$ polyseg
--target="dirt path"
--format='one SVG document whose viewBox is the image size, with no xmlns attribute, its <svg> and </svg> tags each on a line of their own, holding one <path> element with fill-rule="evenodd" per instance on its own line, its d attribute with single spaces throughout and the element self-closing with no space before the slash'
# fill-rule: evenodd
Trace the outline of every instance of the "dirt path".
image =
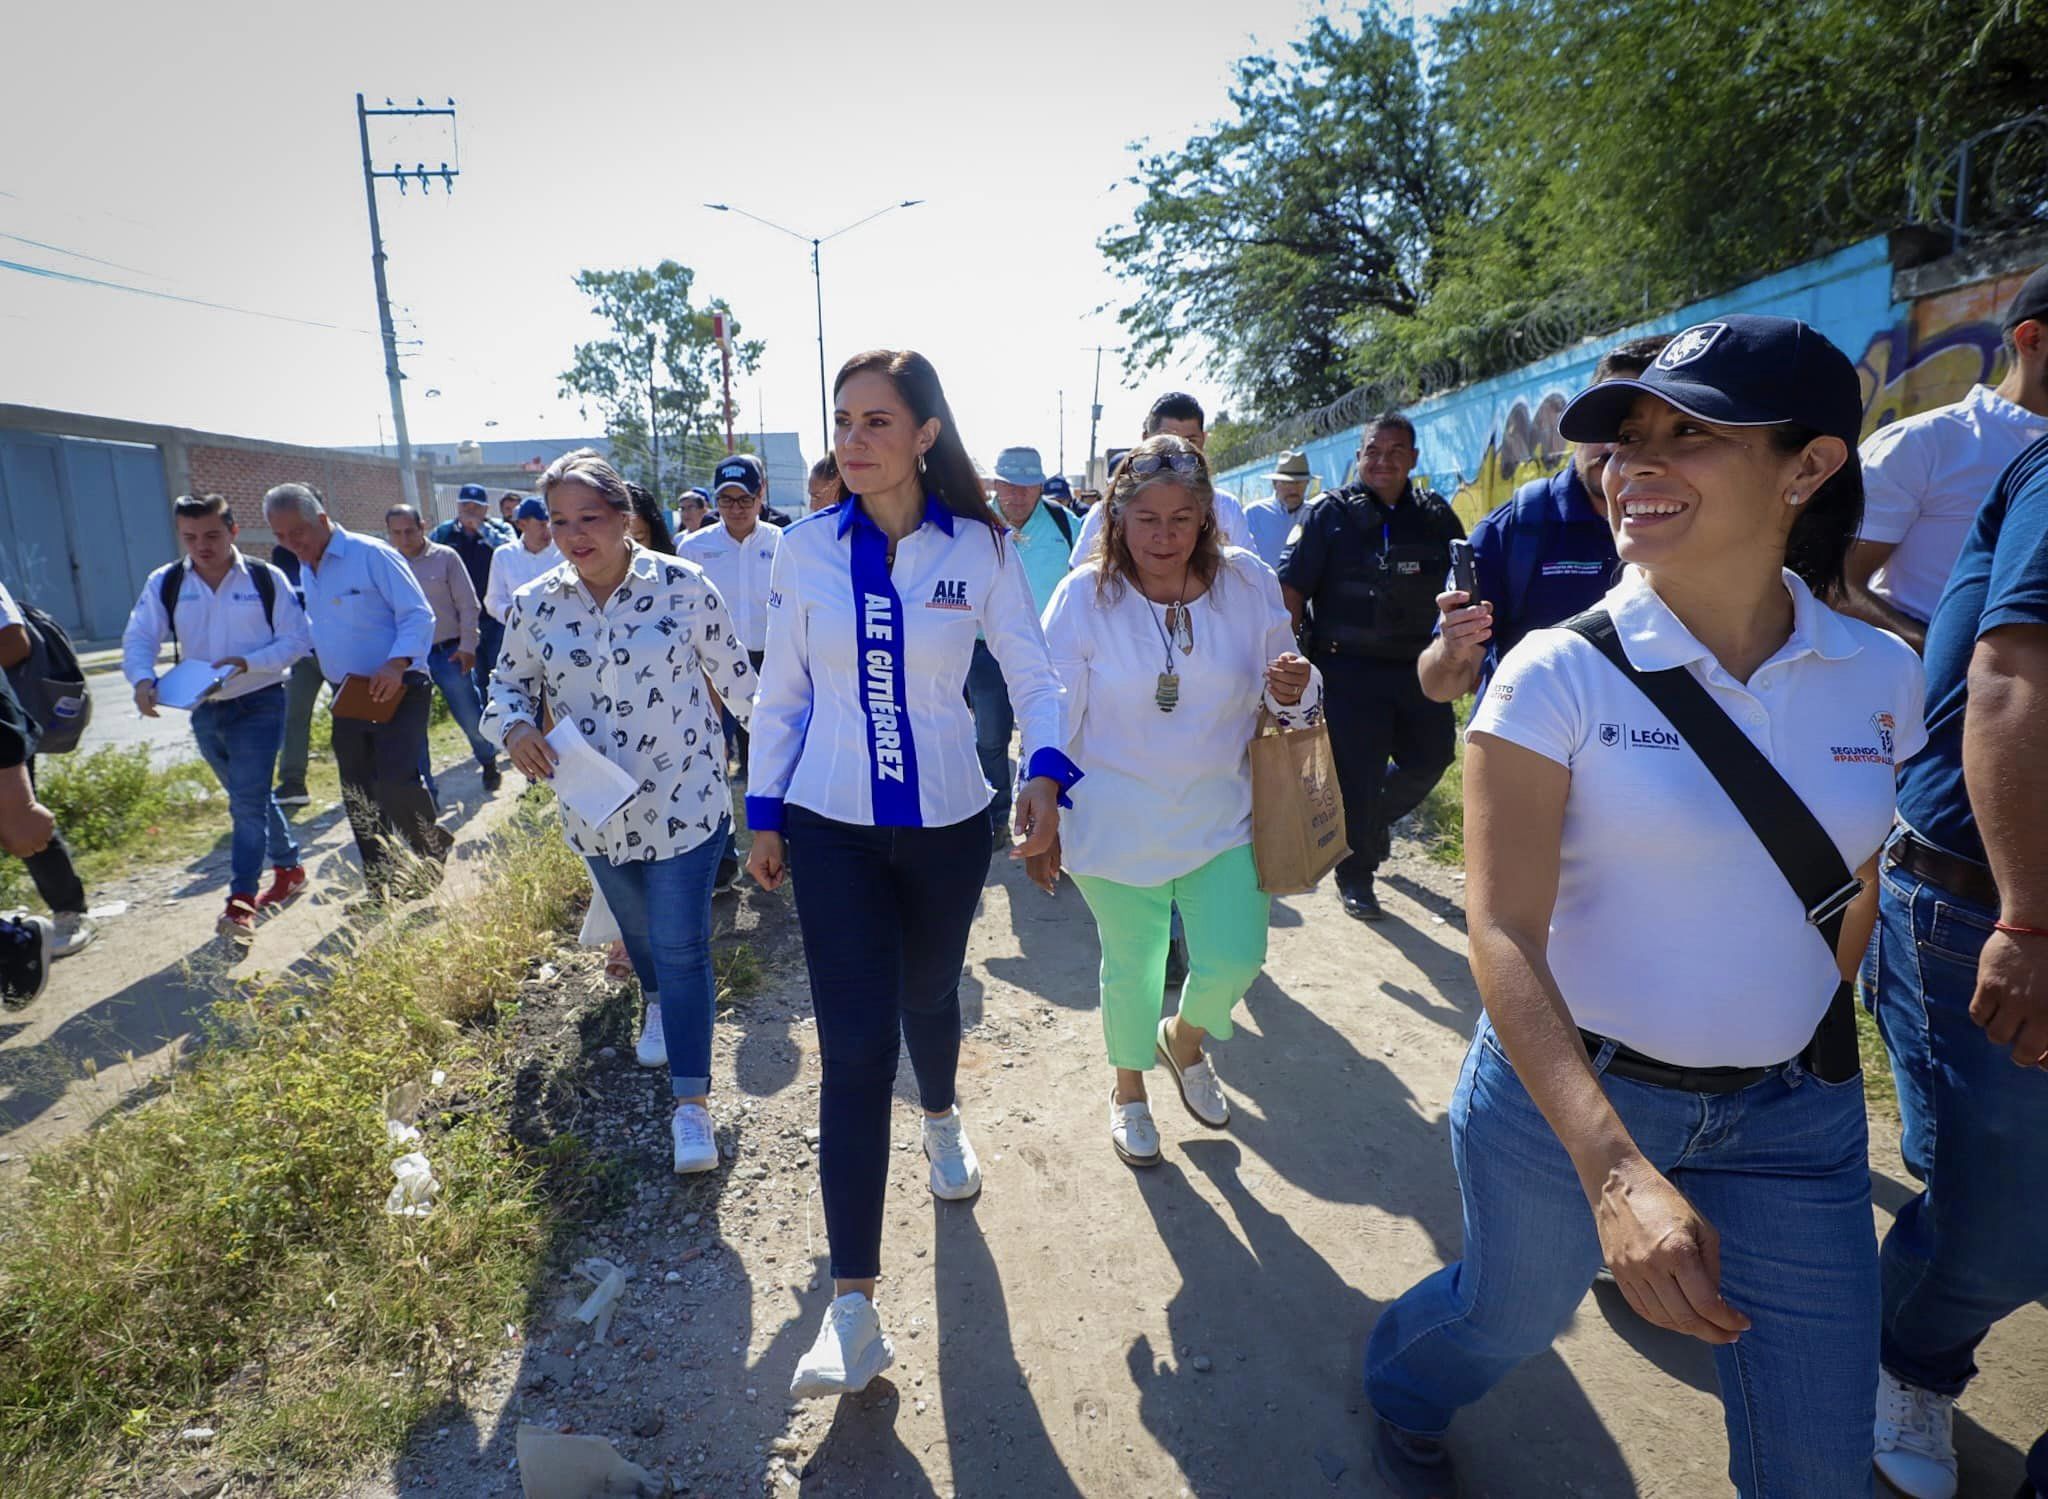
<svg viewBox="0 0 2048 1499">
<path fill-rule="evenodd" d="M 1008 869 L 992 878 L 970 952 L 962 1097 L 987 1181 L 977 1204 L 939 1204 L 927 1194 L 904 1067 L 881 1302 L 899 1362 L 860 1399 L 792 1407 L 783 1392 L 829 1294 L 811 1154 L 818 1062 L 787 898 L 749 893 L 725 919 L 769 964 L 762 986 L 719 1027 L 717 1111 L 736 1159 L 714 1178 L 685 1184 L 669 1175 L 660 1084 L 632 1065 L 623 1015 L 598 1039 L 576 1128 L 599 1154 L 628 1163 L 624 1206 L 564 1249 L 607 1257 L 634 1275 L 607 1345 L 566 1315 L 587 1285 L 564 1277 L 540 1289 L 533 1321 L 390 1475 L 352 1496 L 517 1494 L 514 1442 L 520 1420 L 600 1434 L 684 1492 L 699 1494 L 1244 1496 L 1377 1493 L 1357 1391 L 1363 1337 L 1385 1301 L 1456 1253 L 1460 1232 L 1444 1115 L 1477 1002 L 1465 962 L 1455 879 L 1409 852 L 1387 882 L 1388 923 L 1367 929 L 1344 918 L 1329 893 L 1276 902 L 1271 957 L 1217 1063 L 1237 1113 L 1227 1133 L 1200 1129 L 1154 1087 L 1167 1163 L 1144 1173 L 1121 1166 L 1105 1141 L 1108 1082 L 1095 1007 L 1094 928 L 1073 889 L 1047 899 Z M 1710 1496 L 1728 1494 L 1721 1420 L 1706 1348 L 1637 1323 L 1612 1291 L 1591 1292 L 1566 1338 L 1461 1419 L 1456 1431 L 1472 1495 Z M 2031 1307 L 1993 1333 L 1957 1423 L 1966 1495 L 2005 1498 L 2048 1404 L 2048 1313 Z M 1873 1141 L 1880 1230 L 1905 1192 L 1893 1135 Z"/>
<path fill-rule="evenodd" d="M 125 905 L 119 914 L 101 918 L 99 940 L 79 954 L 54 965 L 46 993 L 27 1009 L 0 1013 L 0 1167 L 19 1170 L 26 1153 L 87 1127 L 109 1109 L 162 1079 L 198 1033 L 198 1017 L 237 981 L 306 964 L 346 937 L 349 927 L 341 903 L 361 889 L 352 837 L 338 806 L 297 811 L 295 826 L 311 878 L 309 894 L 264 922 L 245 956 L 213 933 L 228 888 L 226 839 L 187 868 L 150 871 L 92 891 L 95 910 Z M 440 771 L 443 824 L 459 836 L 447 888 L 465 890 L 472 876 L 467 862 L 515 803 L 522 782 L 512 776 L 496 797 L 485 797 L 473 762 Z"/>
</svg>

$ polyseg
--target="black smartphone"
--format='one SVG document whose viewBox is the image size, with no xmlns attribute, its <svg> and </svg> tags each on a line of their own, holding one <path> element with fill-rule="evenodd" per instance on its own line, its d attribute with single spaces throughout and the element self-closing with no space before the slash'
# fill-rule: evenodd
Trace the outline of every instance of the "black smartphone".
<svg viewBox="0 0 2048 1499">
<path fill-rule="evenodd" d="M 1481 602 L 1478 594 L 1473 549 L 1469 541 L 1461 540 L 1450 541 L 1450 550 L 1454 590 L 1465 593 L 1467 606 L 1475 606 Z"/>
</svg>

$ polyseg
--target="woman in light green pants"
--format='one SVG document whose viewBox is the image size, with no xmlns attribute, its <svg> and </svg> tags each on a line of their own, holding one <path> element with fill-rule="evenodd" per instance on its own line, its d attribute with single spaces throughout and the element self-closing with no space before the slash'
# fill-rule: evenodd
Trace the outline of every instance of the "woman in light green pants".
<svg viewBox="0 0 2048 1499">
<path fill-rule="evenodd" d="M 1222 546 L 1206 460 L 1182 438 L 1160 434 L 1127 454 L 1109 484 L 1107 521 L 1095 552 L 1062 582 L 1043 614 L 1045 633 L 1068 696 L 1069 757 L 1085 771 L 1053 851 L 1026 862 L 1033 879 L 1050 891 L 1063 867 L 1073 874 L 1099 925 L 1104 1033 L 1115 1082 L 1110 1105 L 1111 1145 L 1131 1165 L 1156 1164 L 1160 1148 L 1143 1077 L 1157 1059 L 1165 1061 L 1188 1111 L 1206 1127 L 1226 1127 L 1230 1109 L 1204 1044 L 1231 1038 L 1231 1011 L 1259 971 L 1265 957 L 1269 899 L 1258 889 L 1251 851 L 1251 781 L 1248 752 L 1262 705 L 1290 726 L 1314 722 L 1321 712 L 1320 676 L 1297 653 L 1276 578 L 1252 552 Z M 1178 904 L 1187 937 L 1189 965 L 1176 1016 L 1161 1018 L 1172 909 Z"/>
</svg>

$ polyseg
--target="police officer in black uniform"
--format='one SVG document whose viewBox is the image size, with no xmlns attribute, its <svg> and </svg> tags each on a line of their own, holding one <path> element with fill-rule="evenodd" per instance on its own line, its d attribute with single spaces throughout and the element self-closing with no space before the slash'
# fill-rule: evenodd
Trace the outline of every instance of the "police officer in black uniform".
<svg viewBox="0 0 2048 1499">
<path fill-rule="evenodd" d="M 1324 675 L 1326 712 L 1353 852 L 1335 871 L 1345 912 L 1367 922 L 1384 916 L 1373 889 L 1373 874 L 1389 851 L 1389 826 L 1419 805 L 1454 757 L 1455 730 L 1452 707 L 1426 699 L 1417 680 L 1416 660 L 1429 643 L 1437 616 L 1436 598 L 1450 564 L 1449 543 L 1466 533 L 1447 500 L 1431 489 L 1418 490 L 1409 479 L 1418 457 L 1413 424 L 1389 411 L 1365 425 L 1359 455 L 1360 482 L 1325 494 L 1306 505 L 1278 569 L 1284 597 L 1302 635 L 1304 650 Z"/>
</svg>

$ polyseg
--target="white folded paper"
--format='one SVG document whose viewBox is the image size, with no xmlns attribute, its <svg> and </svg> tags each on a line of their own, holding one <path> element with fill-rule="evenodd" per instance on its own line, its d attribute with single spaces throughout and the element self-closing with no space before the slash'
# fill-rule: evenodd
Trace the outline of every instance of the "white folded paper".
<svg viewBox="0 0 2048 1499">
<path fill-rule="evenodd" d="M 627 772 L 603 756 L 586 741 L 568 717 L 559 718 L 546 737 L 559 758 L 550 783 L 561 801 L 593 828 L 600 826 L 623 807 L 638 790 L 638 782 Z"/>
</svg>

